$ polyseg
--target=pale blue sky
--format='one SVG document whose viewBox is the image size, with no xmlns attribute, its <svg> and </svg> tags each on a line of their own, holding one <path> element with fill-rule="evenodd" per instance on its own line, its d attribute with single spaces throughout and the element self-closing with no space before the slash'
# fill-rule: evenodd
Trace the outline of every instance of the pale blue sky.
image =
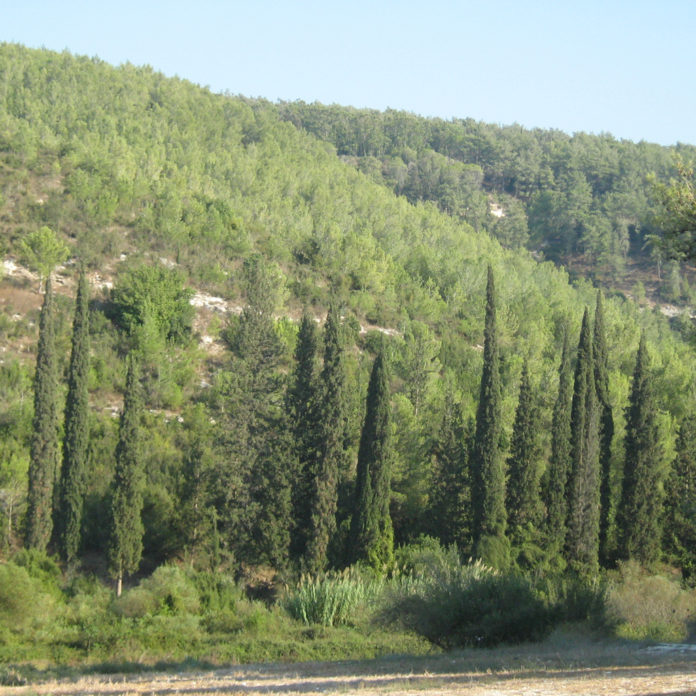
<svg viewBox="0 0 696 696">
<path fill-rule="evenodd" d="M 504 0 L 351 1 L 312 0 L 239 2 L 235 0 L 82 2 L 74 0 L 0 0 L 0 40 L 94 56 L 112 63 L 148 64 L 167 75 L 178 75 L 217 91 L 276 99 L 315 101 L 362 107 L 403 109 L 427 116 L 471 118 L 488 122 L 612 134 L 619 138 L 671 144 L 681 141 L 696 144 L 696 0 L 589 0 L 585 2 Z"/>
</svg>

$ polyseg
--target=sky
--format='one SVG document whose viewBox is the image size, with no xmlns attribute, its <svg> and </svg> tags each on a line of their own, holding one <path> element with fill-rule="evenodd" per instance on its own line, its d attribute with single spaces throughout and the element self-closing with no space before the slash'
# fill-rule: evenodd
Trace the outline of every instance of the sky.
<svg viewBox="0 0 696 696">
<path fill-rule="evenodd" d="M 678 142 L 696 144 L 696 0 L 575 0 L 484 0 L 318 1 L 158 0 L 85 2 L 74 0 L 0 0 L 0 40 L 101 58 L 112 64 L 146 64 L 169 76 L 177 75 L 216 91 L 279 100 L 331 103 L 379 109 L 393 108 L 441 118 L 467 118 L 504 125 L 516 123 L 529 128 L 552 128 L 568 132 L 609 133 L 617 138 L 670 145 Z"/>
</svg>

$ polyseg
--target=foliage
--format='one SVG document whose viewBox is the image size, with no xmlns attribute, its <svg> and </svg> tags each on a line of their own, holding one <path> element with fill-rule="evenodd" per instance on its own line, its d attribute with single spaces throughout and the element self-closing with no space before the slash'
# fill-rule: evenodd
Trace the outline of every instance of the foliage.
<svg viewBox="0 0 696 696">
<path fill-rule="evenodd" d="M 27 547 L 45 550 L 50 540 L 53 526 L 52 514 L 53 508 L 54 487 L 58 471 L 57 395 L 58 386 L 57 376 L 53 296 L 50 274 L 46 280 L 44 298 L 40 316 L 39 337 L 34 385 L 34 412 L 31 441 L 27 516 L 26 520 L 25 543 Z"/>
<path fill-rule="evenodd" d="M 696 618 L 696 591 L 682 589 L 677 582 L 664 576 L 647 574 L 635 561 L 620 564 L 618 577 L 609 585 L 606 603 L 606 622 L 619 637 L 635 640 L 645 640 L 679 642 L 686 638 L 690 625 Z"/>
<path fill-rule="evenodd" d="M 553 609 L 536 593 L 530 582 L 520 575 L 496 572 L 478 562 L 472 565 L 449 566 L 432 568 L 423 578 L 406 578 L 392 597 L 387 613 L 443 648 L 466 647 L 486 647 L 502 643 L 514 643 L 539 639 L 551 631 L 554 617 Z"/>
<path fill-rule="evenodd" d="M 302 576 L 297 586 L 287 593 L 283 600 L 284 607 L 293 618 L 309 625 L 334 626 L 349 625 L 355 622 L 357 612 L 366 605 L 374 602 L 381 592 L 383 585 L 382 581 L 366 578 L 354 569 L 347 568 L 343 572 L 326 574 L 317 576 Z"/>
<path fill-rule="evenodd" d="M 44 280 L 48 278 L 56 266 L 62 263 L 68 258 L 69 252 L 68 248 L 48 226 L 42 226 L 41 228 L 30 233 L 22 241 L 21 250 L 23 259 L 28 266 L 39 273 L 40 277 Z"/>
<path fill-rule="evenodd" d="M 194 311 L 189 302 L 192 291 L 184 286 L 184 277 L 179 271 L 161 266 L 140 265 L 130 269 L 120 276 L 118 283 L 113 289 L 111 298 L 114 308 L 114 316 L 119 325 L 130 333 L 146 330 L 151 321 L 155 331 L 168 339 L 176 341 L 184 341 L 190 333 Z"/>
</svg>

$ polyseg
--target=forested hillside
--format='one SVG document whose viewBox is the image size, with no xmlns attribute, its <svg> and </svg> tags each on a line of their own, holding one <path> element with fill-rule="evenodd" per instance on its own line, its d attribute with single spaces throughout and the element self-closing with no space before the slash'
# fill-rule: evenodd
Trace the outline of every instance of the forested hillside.
<svg viewBox="0 0 696 696">
<path fill-rule="evenodd" d="M 694 303 L 683 268 L 665 258 L 654 238 L 659 232 L 655 217 L 659 210 L 655 200 L 653 178 L 663 179 L 676 175 L 675 156 L 693 160 L 696 150 L 691 144 L 667 148 L 644 142 L 619 141 L 609 135 L 594 136 L 580 133 L 571 136 L 559 131 L 528 130 L 518 126 L 496 126 L 467 119 L 446 121 L 395 111 L 379 112 L 297 102 L 280 104 L 281 117 L 335 145 L 338 155 L 372 178 L 412 201 L 434 201 L 440 209 L 496 237 L 507 248 L 527 248 L 570 269 L 574 275 L 589 276 L 608 287 L 632 287 L 639 279 L 665 301 Z"/>
<path fill-rule="evenodd" d="M 674 165 L 669 149 L 596 137 L 420 119 L 410 115 L 258 101 L 221 94 L 132 65 L 113 68 L 100 60 L 0 45 L 0 238 L 6 273 L 0 281 L 0 393 L 2 554 L 24 547 L 57 552 L 66 567 L 90 569 L 119 581 L 172 560 L 238 573 L 262 566 L 286 578 L 362 562 L 382 574 L 394 570 L 394 548 L 428 535 L 502 569 L 592 575 L 622 559 L 671 562 L 688 573 L 693 567 L 693 512 L 663 498 L 666 485 L 679 492 L 692 471 L 690 443 L 676 441 L 680 423 L 694 414 L 694 331 L 687 314 L 670 319 L 610 288 L 602 296 L 591 283 L 623 273 L 625 260 L 656 232 L 648 173 L 665 182 Z M 654 516 L 653 547 L 642 547 L 634 524 Z M 663 515 L 679 517 L 679 534 L 663 533 Z M 574 277 L 553 262 L 572 259 Z M 672 469 L 676 446 L 685 465 Z M 579 274 L 579 253 L 591 272 Z M 690 292 L 678 276 L 679 298 Z M 530 248 L 553 260 L 540 262 Z"/>
</svg>

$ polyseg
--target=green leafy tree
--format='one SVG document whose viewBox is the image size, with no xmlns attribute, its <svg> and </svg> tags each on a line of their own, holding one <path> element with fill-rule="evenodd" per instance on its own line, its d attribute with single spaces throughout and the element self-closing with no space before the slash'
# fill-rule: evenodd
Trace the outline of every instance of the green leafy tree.
<svg viewBox="0 0 696 696">
<path fill-rule="evenodd" d="M 323 366 L 320 377 L 321 389 L 317 406 L 319 414 L 319 426 L 317 440 L 317 460 L 311 488 L 311 519 L 307 541 L 305 564 L 308 570 L 319 571 L 326 563 L 326 554 L 330 540 L 336 529 L 336 518 L 339 476 L 346 456 L 345 447 L 346 415 L 346 376 L 344 362 L 344 352 L 339 312 L 337 304 L 333 302 L 329 309 L 324 330 L 324 347 Z"/>
<path fill-rule="evenodd" d="M 487 280 L 483 367 L 476 423 L 476 429 L 471 460 L 472 475 L 473 526 L 474 554 L 493 566 L 504 566 L 507 562 L 507 540 L 505 536 L 506 521 L 505 500 L 505 469 L 500 446 L 502 424 L 499 355 L 493 272 L 489 265 Z"/>
<path fill-rule="evenodd" d="M 506 498 L 507 521 L 509 532 L 514 544 L 521 545 L 538 536 L 542 514 L 539 483 L 540 474 L 539 467 L 539 451 L 538 442 L 539 432 L 538 413 L 533 397 L 527 361 L 525 361 L 522 373 L 518 405 L 516 413 L 508 462 L 508 474 Z"/>
<path fill-rule="evenodd" d="M 21 251 L 24 262 L 32 269 L 38 272 L 42 280 L 48 279 L 56 266 L 64 262 L 68 258 L 69 249 L 48 226 L 44 226 L 28 234 L 21 244 Z"/>
<path fill-rule="evenodd" d="M 599 522 L 600 517 L 599 438 L 598 406 L 595 387 L 592 337 L 589 314 L 586 308 L 583 318 L 578 349 L 571 414 L 571 464 L 568 489 L 567 555 L 574 568 L 582 573 L 595 574 L 598 569 Z"/>
<path fill-rule="evenodd" d="M 676 445 L 676 456 L 666 483 L 664 526 L 664 544 L 668 557 L 682 568 L 683 575 L 692 585 L 696 576 L 696 416 L 688 415 L 681 423 Z"/>
<path fill-rule="evenodd" d="M 115 317 L 120 326 L 130 333 L 137 334 L 149 321 L 153 323 L 154 329 L 160 335 L 170 340 L 183 341 L 189 336 L 194 315 L 194 310 L 189 301 L 193 292 L 184 285 L 184 278 L 181 272 L 159 265 L 153 266 L 141 265 L 130 269 L 120 276 L 112 292 L 112 299 Z"/>
<path fill-rule="evenodd" d="M 551 452 L 548 471 L 546 495 L 547 525 L 547 535 L 554 552 L 560 552 L 564 548 L 566 535 L 566 526 L 568 514 L 567 488 L 570 468 L 571 448 L 571 414 L 573 391 L 573 377 L 571 366 L 570 343 L 567 329 L 564 334 L 561 360 L 559 368 L 559 386 L 552 419 Z"/>
<path fill-rule="evenodd" d="M 644 333 L 639 344 L 626 418 L 625 458 L 621 500 L 618 515 L 619 541 L 619 555 L 625 559 L 635 559 L 645 565 L 653 563 L 658 559 L 660 550 L 662 493 L 661 468 L 662 453 L 656 417 L 656 407 Z"/>
<path fill-rule="evenodd" d="M 63 448 L 63 460 L 60 479 L 59 502 L 56 520 L 60 552 L 63 560 L 72 565 L 77 557 L 80 547 L 89 435 L 88 414 L 89 342 L 89 293 L 86 275 L 83 269 L 78 282 L 72 338 L 72 345 L 68 379 L 68 390 L 65 412 L 65 422 Z"/>
<path fill-rule="evenodd" d="M 54 303 L 51 279 L 49 274 L 45 282 L 45 293 L 39 321 L 39 337 L 34 385 L 34 413 L 31 439 L 28 493 L 25 535 L 25 545 L 30 548 L 45 550 L 50 540 L 53 527 L 53 502 L 58 468 L 57 395 L 58 384 L 56 361 Z"/>
<path fill-rule="evenodd" d="M 355 511 L 351 522 L 350 539 L 352 550 L 351 557 L 353 561 L 365 560 L 377 570 L 388 569 L 393 560 L 393 532 L 389 509 L 391 494 L 390 408 L 389 379 L 383 353 L 379 353 L 373 364 L 366 401 L 366 413 L 359 446 L 355 498 Z"/>
<path fill-rule="evenodd" d="M 123 407 L 119 427 L 119 436 L 115 454 L 116 466 L 112 486 L 110 516 L 110 535 L 108 547 L 109 572 L 117 584 L 117 596 L 121 595 L 123 578 L 137 570 L 141 561 L 144 529 L 142 519 L 143 495 L 142 447 L 141 416 L 143 407 L 137 355 L 131 353 L 128 357 L 128 367 Z"/>
<path fill-rule="evenodd" d="M 609 396 L 608 353 L 605 328 L 602 291 L 598 290 L 594 321 L 593 344 L 594 374 L 599 413 L 600 500 L 599 557 L 601 562 L 605 567 L 611 563 L 613 555 L 612 532 L 614 505 L 611 482 L 612 443 L 614 431 L 613 414 Z"/>
</svg>

